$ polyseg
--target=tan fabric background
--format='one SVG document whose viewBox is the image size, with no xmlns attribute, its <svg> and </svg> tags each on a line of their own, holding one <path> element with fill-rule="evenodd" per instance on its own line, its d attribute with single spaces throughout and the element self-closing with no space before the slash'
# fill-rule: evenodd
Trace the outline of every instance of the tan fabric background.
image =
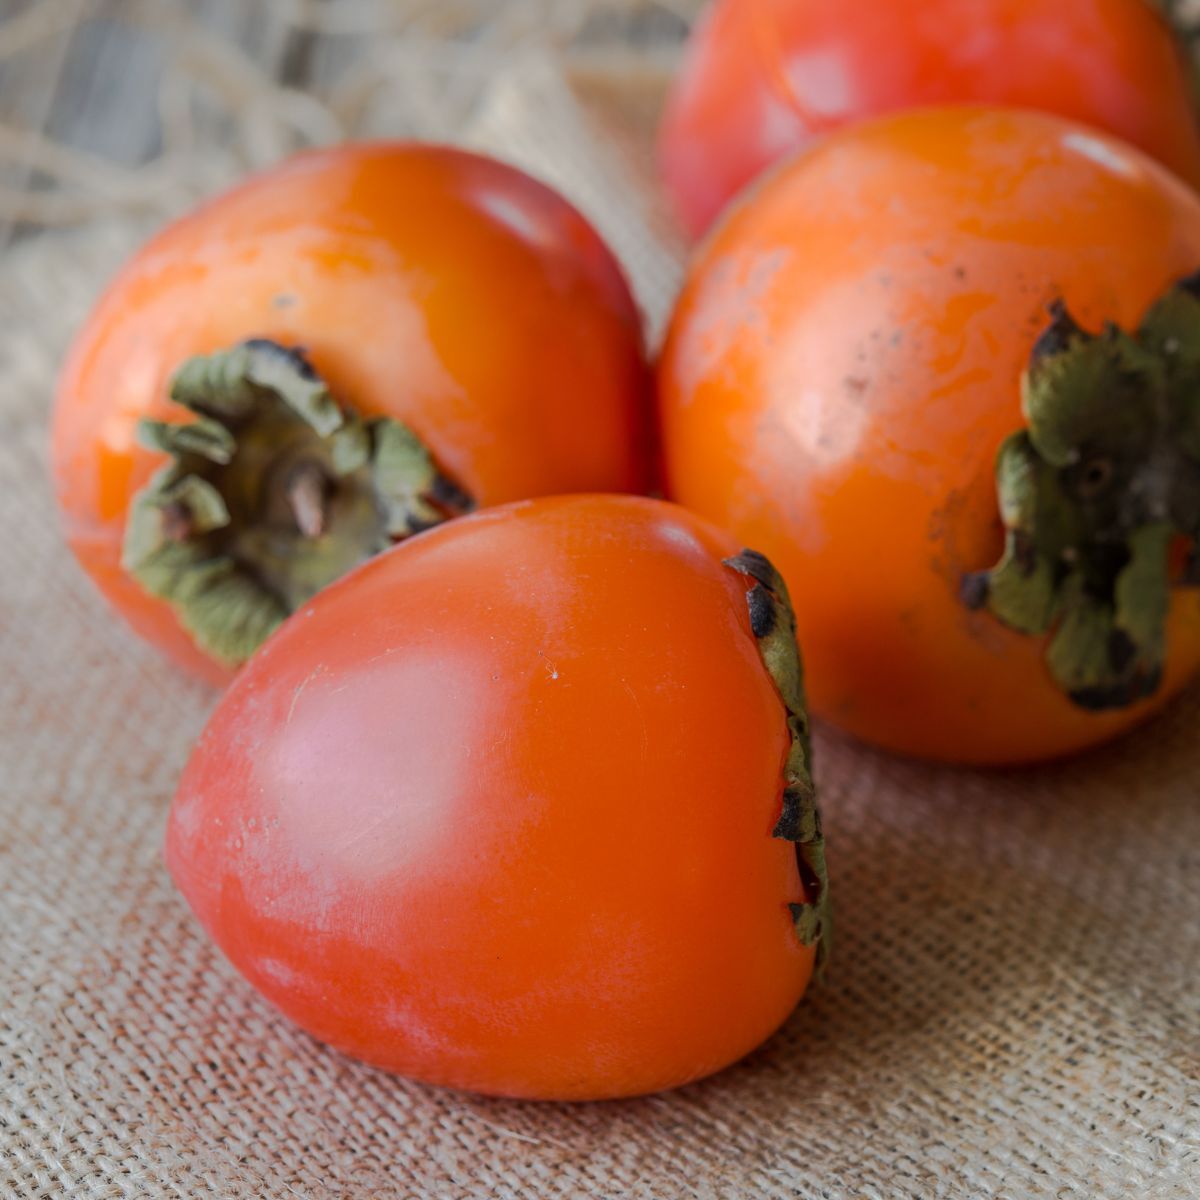
<svg viewBox="0 0 1200 1200">
<path fill-rule="evenodd" d="M 841 937 L 830 977 L 767 1046 L 722 1075 L 674 1094 L 592 1106 L 512 1104 L 440 1092 L 370 1070 L 323 1048 L 279 1019 L 210 948 L 166 877 L 158 849 L 172 786 L 214 695 L 181 677 L 113 623 L 59 542 L 46 477 L 46 425 L 54 370 L 71 332 L 108 274 L 156 221 L 198 191 L 321 130 L 448 135 L 520 162 L 569 191 L 615 242 L 657 329 L 678 276 L 679 252 L 650 188 L 646 138 L 661 76 L 659 50 L 555 56 L 538 21 L 506 33 L 505 53 L 441 42 L 434 62 L 415 32 L 375 35 L 342 92 L 298 108 L 251 74 L 240 94 L 163 104 L 176 138 L 144 184 L 110 164 L 64 174 L 51 217 L 75 227 L 16 242 L 0 271 L 0 1197 L 358 1197 L 848 1198 L 935 1197 L 1176 1198 L 1200 1195 L 1200 696 L 1195 693 L 1138 736 L 1076 763 L 1009 774 L 935 770 L 887 758 L 822 733 L 817 745 Z M 286 5 L 289 20 L 383 21 L 378 4 Z M 631 5 L 609 4 L 643 44 Z M 127 5 L 145 20 L 158 5 Z M 239 119 L 221 127 L 223 102 Z"/>
</svg>

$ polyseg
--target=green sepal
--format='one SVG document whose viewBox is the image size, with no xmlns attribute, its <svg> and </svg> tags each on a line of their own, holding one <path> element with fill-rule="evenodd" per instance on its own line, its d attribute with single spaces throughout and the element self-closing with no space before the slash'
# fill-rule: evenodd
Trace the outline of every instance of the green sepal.
<svg viewBox="0 0 1200 1200">
<path fill-rule="evenodd" d="M 1130 559 L 1117 575 L 1112 603 L 1106 603 L 1086 593 L 1081 574 L 1071 578 L 1076 593 L 1048 650 L 1048 661 L 1053 674 L 1076 703 L 1088 709 L 1099 710 L 1125 705 L 1153 694 L 1160 685 L 1165 651 L 1165 623 L 1169 605 L 1168 564 L 1174 532 L 1167 523 L 1139 528 L 1129 538 Z"/>
<path fill-rule="evenodd" d="M 403 537 L 423 530 L 444 520 L 443 507 L 435 502 L 448 482 L 441 474 L 426 448 L 408 427 L 393 421 L 376 421 L 371 424 L 370 433 L 373 450 L 372 469 L 376 489 L 386 507 L 386 529 L 392 537 Z M 465 502 L 455 506 L 460 512 L 473 507 L 467 496 Z"/>
<path fill-rule="evenodd" d="M 811 737 L 803 684 L 803 668 L 797 639 L 795 618 L 785 582 L 767 558 L 759 552 L 747 549 L 725 561 L 725 565 L 754 581 L 746 594 L 751 630 L 756 639 L 761 658 L 783 702 L 789 738 L 788 752 L 783 768 L 781 812 L 771 835 L 795 843 L 799 874 L 807 897 L 804 903 L 789 905 L 797 935 L 803 945 L 816 945 L 815 971 L 823 975 L 832 946 L 832 913 L 822 825 L 811 768 Z"/>
<path fill-rule="evenodd" d="M 139 430 L 143 443 L 172 457 L 135 498 L 127 521 L 122 565 L 147 591 L 169 603 L 201 649 L 228 666 L 239 666 L 288 614 L 339 576 L 401 538 L 470 509 L 474 500 L 441 472 L 417 436 L 402 423 L 382 417 L 365 423 L 355 412 L 343 409 L 300 351 L 257 339 L 185 362 L 172 380 L 171 396 L 197 415 L 188 423 L 144 421 Z M 317 521 L 301 520 L 315 510 Z"/>
<path fill-rule="evenodd" d="M 338 476 L 349 476 L 367 465 L 371 457 L 372 445 L 370 432 L 361 420 L 354 418 L 332 433 L 329 442 L 332 466 Z"/>
<path fill-rule="evenodd" d="M 1022 382 L 1022 403 L 1029 425 L 1028 434 L 1039 456 L 1051 467 L 1062 468 L 1078 463 L 1091 448 L 1124 446 L 1134 453 L 1142 452 L 1154 429 L 1154 417 L 1163 383 L 1161 363 L 1130 336 L 1111 324 L 1098 335 L 1087 334 L 1076 326 L 1061 304 L 1052 309 L 1052 324 L 1037 343 Z"/>
<path fill-rule="evenodd" d="M 1200 461 L 1200 272 L 1173 287 L 1149 309 L 1140 327 L 1139 335 L 1143 343 L 1162 360 L 1166 369 L 1170 391 L 1176 410 L 1174 416 L 1175 438 L 1180 449 L 1194 460 Z"/>
<path fill-rule="evenodd" d="M 1021 388 L 1029 427 L 1008 437 L 996 459 L 996 487 L 1006 542 L 996 566 L 963 579 L 963 598 L 970 607 L 987 608 L 1014 631 L 1049 637 L 1045 659 L 1052 678 L 1076 705 L 1097 711 L 1125 706 L 1153 694 L 1162 683 L 1172 544 L 1176 536 L 1196 540 L 1200 528 L 1200 281 L 1194 276 L 1177 284 L 1153 304 L 1132 336 L 1110 325 L 1097 334 L 1080 329 L 1061 303 L 1051 307 L 1051 322 L 1036 344 Z"/>
<path fill-rule="evenodd" d="M 145 447 L 177 457 L 195 455 L 215 464 L 228 465 L 236 450 L 236 440 L 226 427 L 213 418 L 201 417 L 189 423 L 179 424 L 144 419 L 137 425 L 137 438 Z"/>
<path fill-rule="evenodd" d="M 164 514 L 171 508 L 177 509 L 192 533 L 207 533 L 229 524 L 229 513 L 222 496 L 211 484 L 196 475 L 181 475 L 173 464 L 161 469 L 131 503 L 122 550 L 121 566 L 148 587 L 140 572 L 147 567 L 154 574 L 155 594 L 168 587 L 155 566 L 149 566 L 161 548 L 171 543 Z M 192 558 L 176 557 L 173 561 L 188 563 Z"/>
<path fill-rule="evenodd" d="M 208 557 L 201 545 L 163 541 L 139 563 L 138 577 L 144 588 L 172 604 L 185 628 L 210 655 L 224 665 L 234 667 L 246 660 L 289 614 L 285 606 L 259 586 L 232 558 L 225 556 Z"/>
<path fill-rule="evenodd" d="M 1001 559 L 995 568 L 967 580 L 965 592 L 974 586 L 979 594 L 971 607 L 979 607 L 985 602 L 1011 627 L 1026 634 L 1043 634 L 1051 625 L 1058 608 L 1055 557 L 1033 534 L 1040 525 L 1039 516 L 1046 506 L 1044 492 L 1051 476 L 1024 430 L 1007 438 L 996 458 L 1001 517 L 1006 529 L 1005 548 Z"/>
<path fill-rule="evenodd" d="M 218 489 L 206 480 L 196 475 L 186 475 L 176 478 L 166 476 L 160 480 L 156 492 L 156 503 L 161 507 L 176 505 L 181 507 L 194 531 L 199 534 L 209 533 L 227 526 L 230 522 L 230 514 L 224 499 Z"/>
<path fill-rule="evenodd" d="M 248 418 L 258 407 L 263 393 L 268 393 L 284 403 L 322 437 L 327 437 L 343 423 L 343 414 L 327 386 L 301 352 L 266 339 L 250 339 L 229 349 L 189 359 L 179 368 L 171 383 L 171 399 L 197 413 L 235 422 Z"/>
<path fill-rule="evenodd" d="M 1077 574 L 1070 577 L 1064 596 L 1064 615 L 1047 647 L 1047 664 L 1056 682 L 1076 703 L 1088 708 L 1104 708 L 1103 697 L 1109 689 L 1116 686 L 1110 675 L 1108 646 L 1114 625 L 1112 607 L 1091 596 L 1083 589 L 1081 577 Z"/>
</svg>

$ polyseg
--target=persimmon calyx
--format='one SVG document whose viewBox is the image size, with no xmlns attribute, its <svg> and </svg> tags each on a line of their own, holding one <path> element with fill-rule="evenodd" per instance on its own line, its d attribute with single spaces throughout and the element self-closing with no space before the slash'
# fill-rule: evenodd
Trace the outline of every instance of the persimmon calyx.
<svg viewBox="0 0 1200 1200">
<path fill-rule="evenodd" d="M 1200 272 L 1174 285 L 1149 309 L 1135 334 L 1109 324 L 1099 334 L 1081 330 L 1060 302 L 1051 307 L 1051 322 L 1036 344 L 1021 387 L 1028 428 L 1009 436 L 998 454 L 996 477 L 1000 514 L 1006 532 L 1005 551 L 994 568 L 965 577 L 962 598 L 972 608 L 986 608 L 1009 627 L 1031 635 L 1050 635 L 1045 661 L 1055 681 L 1077 706 L 1096 711 L 1123 707 L 1154 693 L 1161 683 L 1165 653 L 1165 628 L 1172 584 L 1190 582 L 1186 572 L 1173 571 L 1176 543 L 1200 536 Z"/>
<path fill-rule="evenodd" d="M 406 425 L 388 418 L 365 420 L 339 403 L 299 350 L 256 338 L 226 350 L 186 360 L 171 380 L 171 398 L 195 416 L 187 423 L 142 421 L 139 440 L 170 458 L 132 502 L 123 548 L 122 565 L 147 591 L 169 603 L 200 648 L 225 665 L 240 666 L 290 613 L 342 574 L 401 539 L 475 507 L 471 498 L 439 469 L 426 448 Z"/>
<path fill-rule="evenodd" d="M 795 843 L 798 867 L 807 900 L 789 905 L 799 940 L 805 945 L 816 945 L 816 971 L 823 974 L 832 945 L 832 912 L 822 824 L 811 769 L 812 754 L 809 722 L 803 684 L 803 669 L 797 638 L 795 618 L 786 584 L 769 560 L 757 551 L 747 549 L 727 560 L 723 564 L 754 581 L 746 594 L 751 626 L 764 664 L 785 707 L 790 743 L 783 773 L 782 811 L 772 835 Z"/>
</svg>

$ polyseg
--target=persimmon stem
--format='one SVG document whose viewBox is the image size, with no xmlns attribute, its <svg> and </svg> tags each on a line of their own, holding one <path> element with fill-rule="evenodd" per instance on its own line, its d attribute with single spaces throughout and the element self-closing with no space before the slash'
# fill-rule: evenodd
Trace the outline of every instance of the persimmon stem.
<svg viewBox="0 0 1200 1200">
<path fill-rule="evenodd" d="M 138 433 L 145 444 L 168 455 L 166 463 L 132 504 L 123 549 L 123 566 L 147 591 L 169 603 L 201 649 L 228 666 L 240 665 L 288 615 L 332 581 L 396 541 L 471 509 L 473 498 L 440 471 L 416 433 L 388 417 L 365 421 L 341 405 L 301 352 L 260 338 L 183 363 L 172 380 L 171 398 L 195 415 L 191 422 L 143 422 Z"/>
<path fill-rule="evenodd" d="M 312 462 L 305 462 L 298 465 L 291 473 L 287 487 L 287 498 L 299 530 L 306 538 L 317 538 L 323 535 L 327 527 L 327 508 L 329 480 L 320 466 Z"/>
<path fill-rule="evenodd" d="M 1191 542 L 1193 562 L 1200 529 L 1200 274 L 1179 281 L 1152 304 L 1136 330 L 1128 332 L 1110 324 L 1093 334 L 1076 323 L 1061 301 L 1050 308 L 1050 321 L 1035 345 L 1021 386 L 1028 427 L 1013 433 L 1001 447 L 996 464 L 996 495 L 1006 535 L 1004 555 L 993 567 L 965 577 L 960 595 L 968 608 L 985 609 L 1018 633 L 1047 637 L 1046 663 L 1054 680 L 1075 705 L 1095 711 L 1124 707 L 1155 693 L 1162 681 L 1171 586 L 1196 582 L 1193 570 L 1179 567 L 1178 543 Z"/>
</svg>

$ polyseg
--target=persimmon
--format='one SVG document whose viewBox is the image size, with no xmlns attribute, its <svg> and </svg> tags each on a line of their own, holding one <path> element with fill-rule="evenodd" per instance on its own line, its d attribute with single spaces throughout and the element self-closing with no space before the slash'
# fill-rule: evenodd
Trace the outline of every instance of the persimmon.
<svg viewBox="0 0 1200 1200">
<path fill-rule="evenodd" d="M 645 483 L 646 368 L 638 313 L 617 262 L 585 219 L 561 197 L 516 169 L 462 150 L 384 142 L 305 153 L 209 202 L 162 231 L 130 261 L 103 295 L 73 344 L 59 384 L 53 436 L 54 473 L 69 543 L 97 584 L 135 628 L 196 671 L 222 681 L 289 612 L 331 579 L 409 532 L 473 508 L 557 491 L 638 491 Z"/>
<path fill-rule="evenodd" d="M 1078 120 L 1124 138 L 1161 160 L 1194 186 L 1200 183 L 1200 129 L 1195 116 L 1189 64 L 1167 21 L 1148 0 L 935 0 L 909 3 L 885 0 L 715 0 L 697 24 L 668 103 L 660 135 L 661 175 L 676 210 L 691 235 L 699 237 L 732 196 L 772 163 L 856 120 L 910 107 L 972 102 L 1031 108 Z"/>
<path fill-rule="evenodd" d="M 840 132 L 786 166 L 731 211 L 693 266 L 672 322 L 660 369 L 662 435 L 669 494 L 767 553 L 791 586 L 808 663 L 812 711 L 863 739 L 912 755 L 971 763 L 1015 763 L 1078 751 L 1135 725 L 1179 691 L 1200 666 L 1200 609 L 1187 560 L 1200 526 L 1200 301 L 1200 198 L 1166 170 L 1123 143 L 1057 118 L 1020 111 L 964 108 L 903 113 Z"/>
<path fill-rule="evenodd" d="M 347 1053 L 427 1082 L 509 1096 L 580 1099 L 631 1095 L 683 1084 L 732 1063 L 768 1036 L 796 1005 L 828 940 L 828 886 L 812 781 L 795 631 L 785 589 L 768 562 L 693 515 L 657 500 L 585 495 L 514 503 L 443 524 L 371 560 L 301 607 L 239 672 L 195 748 L 169 816 L 166 858 L 176 882 L 211 935 L 248 980 L 297 1024 Z"/>
</svg>

